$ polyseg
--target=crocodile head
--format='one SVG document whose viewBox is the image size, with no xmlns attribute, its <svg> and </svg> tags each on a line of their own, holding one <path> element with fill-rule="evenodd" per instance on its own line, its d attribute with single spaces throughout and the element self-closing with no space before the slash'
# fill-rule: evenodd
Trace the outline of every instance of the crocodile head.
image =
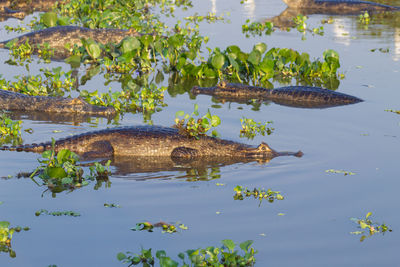
<svg viewBox="0 0 400 267">
<path fill-rule="evenodd" d="M 263 142 L 261 144 L 254 148 L 248 148 L 244 151 L 244 155 L 247 157 L 254 158 L 258 158 L 262 159 L 269 158 L 273 158 L 279 156 L 291 156 L 302 157 L 303 153 L 301 151 L 295 152 L 278 152 L 270 147 L 269 145 Z"/>
<path fill-rule="evenodd" d="M 70 107 L 72 112 L 80 113 L 93 114 L 108 116 L 114 115 L 116 111 L 113 107 L 108 107 L 92 105 L 88 103 L 80 96 L 80 97 L 70 99 L 68 98 L 65 100 Z"/>
</svg>

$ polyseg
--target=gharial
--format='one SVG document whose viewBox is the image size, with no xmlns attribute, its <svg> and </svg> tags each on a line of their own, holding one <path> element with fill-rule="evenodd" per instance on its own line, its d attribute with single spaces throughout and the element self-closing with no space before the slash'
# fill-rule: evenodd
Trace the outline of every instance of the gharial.
<svg viewBox="0 0 400 267">
<path fill-rule="evenodd" d="M 214 96 L 220 101 L 243 102 L 253 99 L 268 100 L 272 101 L 277 104 L 294 107 L 307 108 L 324 108 L 357 103 L 364 101 L 356 97 L 349 95 L 318 87 L 300 86 L 290 86 L 273 89 L 268 89 L 261 87 L 235 83 L 229 83 L 223 82 L 213 87 L 202 87 L 194 86 L 191 90 L 193 95 L 204 94 Z"/>
<path fill-rule="evenodd" d="M 113 107 L 104 107 L 92 105 L 88 103 L 81 97 L 74 98 L 43 96 L 31 96 L 19 93 L 0 89 L 0 109 L 24 111 L 36 111 L 52 113 L 77 113 L 90 115 L 107 116 L 115 115 L 116 111 Z"/>
<path fill-rule="evenodd" d="M 129 127 L 120 127 L 84 133 L 55 141 L 54 151 L 66 149 L 76 153 L 85 159 L 98 158 L 110 158 L 114 156 L 138 156 L 161 157 L 169 157 L 177 159 L 194 160 L 203 157 L 211 157 L 216 156 L 232 160 L 236 159 L 239 161 L 247 159 L 271 159 L 278 156 L 290 155 L 300 157 L 304 154 L 300 151 L 296 152 L 277 152 L 264 143 L 262 143 L 258 146 L 253 146 L 245 144 L 207 136 L 201 136 L 197 139 L 184 134 L 179 130 L 175 128 L 156 126 L 131 126 Z M 33 144 L 12 147 L 4 146 L 0 147 L 0 150 L 22 151 L 39 153 L 52 148 L 52 142 Z"/>
</svg>

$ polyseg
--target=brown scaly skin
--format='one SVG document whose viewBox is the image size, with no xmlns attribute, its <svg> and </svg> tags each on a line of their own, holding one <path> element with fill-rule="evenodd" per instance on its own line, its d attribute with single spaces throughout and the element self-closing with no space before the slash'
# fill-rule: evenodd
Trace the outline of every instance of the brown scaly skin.
<svg viewBox="0 0 400 267">
<path fill-rule="evenodd" d="M 54 49 L 54 59 L 64 59 L 70 55 L 69 51 L 65 47 L 66 44 L 70 44 L 72 48 L 75 44 L 79 46 L 82 45 L 81 40 L 82 38 L 87 39 L 91 39 L 101 44 L 114 43 L 120 43 L 125 37 L 132 36 L 140 36 L 140 34 L 134 30 L 112 29 L 91 29 L 83 27 L 73 26 L 58 26 L 36 31 L 25 34 L 16 38 L 18 40 L 16 44 L 19 45 L 23 44 L 28 40 L 29 44 L 35 48 L 34 52 L 37 52 L 37 45 L 43 45 L 48 42 L 50 48 Z M 0 42 L 0 48 L 5 48 L 6 43 L 15 39 Z"/>
<path fill-rule="evenodd" d="M 53 97 L 45 96 L 30 96 L 23 94 L 0 89 L 0 109 L 9 110 L 28 111 L 32 111 L 54 113 L 74 113 L 90 115 L 105 116 L 112 116 L 117 111 L 112 107 L 102 107 L 89 104 L 80 97 L 76 98 Z"/>
<path fill-rule="evenodd" d="M 41 12 L 47 11 L 51 10 L 56 2 L 64 2 L 66 1 L 48 0 L 0 0 L 0 21 L 3 21 L 9 18 L 13 18 L 22 19 L 29 14 L 40 11 Z"/>
<path fill-rule="evenodd" d="M 341 14 L 341 13 L 348 14 L 351 12 L 363 12 L 365 11 L 372 12 L 393 11 L 400 10 L 400 7 L 391 6 L 368 1 L 348 0 L 324 0 L 320 1 L 316 0 L 282 0 L 291 8 L 309 10 L 320 10 L 326 12 Z"/>
<path fill-rule="evenodd" d="M 170 157 L 173 159 L 184 159 L 189 161 L 204 157 L 222 157 L 232 159 L 237 159 L 238 161 L 252 159 L 271 159 L 278 156 L 290 155 L 301 157 L 303 153 L 299 150 L 297 153 L 289 152 L 278 152 L 270 148 L 267 144 L 263 143 L 256 147 L 240 143 L 207 136 L 200 136 L 199 139 L 180 134 L 179 130 L 174 128 L 155 126 L 130 126 L 103 130 L 85 133 L 59 140 L 55 142 L 55 151 L 59 151 L 63 149 L 68 149 L 87 159 L 96 158 L 106 158 L 126 156 L 127 157 Z M 50 150 L 52 146 L 51 142 L 46 143 L 34 144 L 12 147 L 2 146 L 0 150 L 23 151 L 41 153 L 46 150 Z"/>
<path fill-rule="evenodd" d="M 229 83 L 222 82 L 221 84 L 209 88 L 194 86 L 191 91 L 194 95 L 203 94 L 214 96 L 221 101 L 241 102 L 245 102 L 252 99 L 269 100 L 277 104 L 288 106 L 306 108 L 324 108 L 350 104 L 361 102 L 362 100 L 356 97 L 322 88 L 317 87 L 297 86 L 291 86 L 274 89 L 268 89 L 260 87 L 241 84 Z"/>
</svg>

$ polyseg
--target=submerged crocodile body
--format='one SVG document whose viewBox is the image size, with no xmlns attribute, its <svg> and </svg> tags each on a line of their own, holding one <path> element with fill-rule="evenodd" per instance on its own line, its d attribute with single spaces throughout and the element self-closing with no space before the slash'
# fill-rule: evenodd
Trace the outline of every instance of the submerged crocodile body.
<svg viewBox="0 0 400 267">
<path fill-rule="evenodd" d="M 29 14 L 40 11 L 47 11 L 51 9 L 58 0 L 33 0 L 29 1 L 23 0 L 0 0 L 0 22 L 9 18 L 15 18 L 22 19 Z"/>
<path fill-rule="evenodd" d="M 10 40 L 0 42 L 0 48 L 6 48 L 5 45 L 9 42 L 15 40 L 17 45 L 24 44 L 27 40 L 30 45 L 34 47 L 34 52 L 37 52 L 37 45 L 41 46 L 48 42 L 50 48 L 54 49 L 54 59 L 62 59 L 67 57 L 71 54 L 65 47 L 66 43 L 71 45 L 71 47 L 82 44 L 81 39 L 91 39 L 101 44 L 114 43 L 118 43 L 128 36 L 140 36 L 140 34 L 134 30 L 112 29 L 92 29 L 76 26 L 57 26 L 28 33 Z"/>
<path fill-rule="evenodd" d="M 350 0 L 288 0 L 282 0 L 291 8 L 301 9 L 308 10 L 319 10 L 338 13 L 357 12 L 367 11 L 372 12 L 393 11 L 400 10 L 400 7 L 392 6 L 368 1 Z"/>
<path fill-rule="evenodd" d="M 303 153 L 300 151 L 296 153 L 288 152 L 278 152 L 270 148 L 267 144 L 263 143 L 256 147 L 240 143 L 207 136 L 200 136 L 198 139 L 181 134 L 178 129 L 166 127 L 154 126 L 131 126 L 108 129 L 85 133 L 59 140 L 55 142 L 55 150 L 59 151 L 63 149 L 68 149 L 87 159 L 92 158 L 107 158 L 124 156 L 129 157 L 170 157 L 173 159 L 184 159 L 189 161 L 204 157 L 219 157 L 242 160 L 247 159 L 271 159 L 278 156 L 291 155 L 300 157 Z M 0 150 L 22 151 L 39 153 L 51 149 L 52 145 L 49 141 L 48 143 L 34 144 L 12 147 L 2 146 Z"/>
<path fill-rule="evenodd" d="M 268 89 L 260 87 L 241 84 L 229 83 L 224 83 L 211 87 L 200 87 L 196 86 L 192 88 L 191 92 L 195 95 L 202 94 L 210 95 L 216 97 L 219 101 L 245 102 L 252 99 L 269 100 L 277 104 L 294 107 L 309 108 L 324 108 L 357 103 L 362 101 L 364 101 L 356 97 L 322 88 L 317 87 L 297 86 L 291 86 L 274 89 Z"/>
<path fill-rule="evenodd" d="M 24 111 L 32 111 L 54 113 L 77 113 L 90 115 L 107 116 L 111 116 L 117 111 L 112 107 L 102 107 L 89 104 L 80 97 L 76 98 L 55 97 L 45 96 L 32 96 L 0 89 L 0 109 Z"/>
</svg>

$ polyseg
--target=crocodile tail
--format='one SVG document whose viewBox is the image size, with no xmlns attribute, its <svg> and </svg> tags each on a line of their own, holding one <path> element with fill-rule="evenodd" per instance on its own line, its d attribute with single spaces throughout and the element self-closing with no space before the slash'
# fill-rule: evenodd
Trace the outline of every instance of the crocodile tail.
<svg viewBox="0 0 400 267">
<path fill-rule="evenodd" d="M 27 152 L 31 152 L 40 153 L 44 152 L 46 150 L 51 148 L 51 144 L 45 143 L 35 144 L 37 143 L 32 143 L 32 144 L 16 146 L 0 146 L 0 150 L 7 151 Z"/>
</svg>

